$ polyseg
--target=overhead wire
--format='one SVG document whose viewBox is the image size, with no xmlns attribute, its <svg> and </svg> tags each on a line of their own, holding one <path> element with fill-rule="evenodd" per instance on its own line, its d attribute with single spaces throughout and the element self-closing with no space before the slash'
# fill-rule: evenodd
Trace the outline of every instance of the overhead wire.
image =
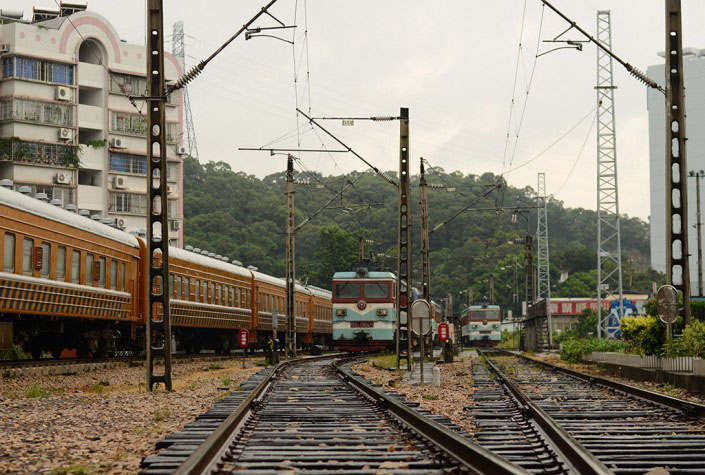
<svg viewBox="0 0 705 475">
<path fill-rule="evenodd" d="M 582 154 L 585 147 L 590 136 L 594 126 L 597 118 L 597 114 L 595 114 L 588 130 L 586 136 L 578 153 L 573 163 L 569 172 L 563 182 L 559 188 L 554 194 L 554 196 L 558 195 L 566 184 L 571 176 Z"/>
</svg>

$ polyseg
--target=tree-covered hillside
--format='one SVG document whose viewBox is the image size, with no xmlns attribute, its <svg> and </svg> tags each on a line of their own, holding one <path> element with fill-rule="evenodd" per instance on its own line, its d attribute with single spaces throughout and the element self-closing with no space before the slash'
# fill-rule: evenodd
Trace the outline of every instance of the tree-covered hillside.
<svg viewBox="0 0 705 475">
<path fill-rule="evenodd" d="M 187 157 L 184 167 L 185 242 L 258 267 L 261 271 L 280 276 L 284 274 L 286 201 L 284 172 L 261 178 L 234 171 L 224 162 L 200 164 L 194 159 Z M 348 269 L 357 260 L 359 236 L 375 241 L 365 249 L 384 255 L 378 259 L 383 267 L 396 268 L 397 189 L 369 171 L 326 177 L 298 172 L 295 200 L 297 225 L 313 214 L 351 181 L 342 199 L 338 198 L 299 231 L 296 238 L 297 276 L 302 281 L 329 288 L 333 271 Z M 494 273 L 496 300 L 501 304 L 510 305 L 515 259 L 523 265 L 523 246 L 512 241 L 536 230 L 536 213 L 532 208 L 526 217 L 519 215 L 513 224 L 512 212 L 496 213 L 493 209 L 500 198 L 498 191 L 492 191 L 472 207 L 489 209 L 465 212 L 431 235 L 432 294 L 439 297 L 452 293 L 456 301 L 467 300 L 467 290 L 471 285 L 476 300 L 489 295 L 489 274 Z M 549 242 L 553 296 L 593 296 L 596 285 L 596 212 L 580 208 L 564 208 L 562 202 L 551 198 L 548 203 Z M 476 176 L 437 169 L 427 174 L 427 181 L 454 187 L 456 192 L 428 188 L 430 224 L 433 228 L 488 191 L 499 178 L 491 173 Z M 637 291 L 649 291 L 652 280 L 660 281 L 662 277 L 648 268 L 648 225 L 639 219 L 623 216 L 621 221 L 625 287 Z M 415 277 L 419 276 L 420 260 L 419 176 L 412 178 L 412 214 L 413 266 Z M 502 198 L 505 207 L 535 205 L 534 189 L 506 186 Z M 523 297 L 523 270 L 519 267 L 520 301 Z M 570 275 L 564 283 L 559 283 L 561 269 Z"/>
</svg>

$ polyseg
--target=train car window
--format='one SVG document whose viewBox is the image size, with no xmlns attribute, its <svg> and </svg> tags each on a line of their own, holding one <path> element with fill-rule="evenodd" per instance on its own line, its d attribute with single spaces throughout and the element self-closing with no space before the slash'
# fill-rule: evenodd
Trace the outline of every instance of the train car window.
<svg viewBox="0 0 705 475">
<path fill-rule="evenodd" d="M 86 276 L 85 285 L 93 285 L 94 260 L 94 256 L 91 254 L 87 254 L 86 257 L 86 273 L 85 271 Z"/>
<path fill-rule="evenodd" d="M 42 250 L 42 258 L 41 262 L 40 275 L 42 278 L 49 279 L 50 275 L 51 251 L 51 244 L 43 242 L 41 246 Z"/>
<path fill-rule="evenodd" d="M 218 284 L 216 288 L 215 297 L 215 304 L 220 305 L 221 303 L 222 288 L 221 284 Z"/>
<path fill-rule="evenodd" d="M 208 294 L 208 302 L 212 304 L 215 303 L 215 284 L 212 282 L 209 283 Z"/>
<path fill-rule="evenodd" d="M 182 281 L 182 277 L 177 275 L 175 278 L 175 298 L 180 299 L 182 294 L 181 287 Z"/>
<path fill-rule="evenodd" d="M 11 272 L 11 273 L 15 271 L 15 234 L 5 233 L 4 238 L 4 272 Z"/>
<path fill-rule="evenodd" d="M 195 281 L 194 301 L 199 302 L 200 302 L 200 281 L 201 280 L 197 279 Z"/>
<path fill-rule="evenodd" d="M 228 293 L 227 286 L 224 286 L 220 287 L 219 285 L 220 289 L 221 301 L 221 305 L 227 305 L 227 297 Z"/>
<path fill-rule="evenodd" d="M 125 263 L 121 263 L 121 267 L 120 271 L 121 275 L 121 290 L 123 291 L 127 291 L 126 286 L 126 265 Z"/>
<path fill-rule="evenodd" d="M 356 282 L 335 282 L 335 294 L 337 298 L 360 298 L 360 284 Z"/>
<path fill-rule="evenodd" d="M 80 251 L 76 250 L 72 251 L 71 275 L 71 281 L 76 284 L 80 283 L 80 268 L 81 260 Z"/>
<path fill-rule="evenodd" d="M 230 299 L 230 303 L 232 307 L 239 307 L 238 303 L 236 299 L 237 294 L 239 294 L 239 289 L 235 287 L 234 287 L 230 289 L 231 295 Z"/>
<path fill-rule="evenodd" d="M 173 296 L 174 294 L 174 275 L 175 274 L 171 273 L 169 275 L 169 282 L 168 291 L 170 296 Z"/>
<path fill-rule="evenodd" d="M 207 283 L 208 284 L 205 280 L 201 282 L 201 292 L 202 302 L 204 303 L 208 303 L 208 291 L 207 287 L 208 287 Z"/>
<path fill-rule="evenodd" d="M 188 277 L 184 277 L 184 287 L 183 285 L 184 300 L 190 300 L 190 278 Z"/>
<path fill-rule="evenodd" d="M 245 290 L 245 298 L 246 306 L 249 308 L 251 308 L 251 291 L 249 290 Z"/>
<path fill-rule="evenodd" d="M 110 264 L 110 282 L 109 287 L 113 290 L 117 290 L 117 261 L 111 259 Z"/>
<path fill-rule="evenodd" d="M 33 274 L 33 246 L 34 241 L 29 238 L 25 238 L 23 242 L 23 274 L 30 276 Z"/>
<path fill-rule="evenodd" d="M 98 285 L 101 287 L 105 288 L 106 284 L 106 258 L 102 257 L 101 256 L 98 260 L 99 269 L 98 270 Z"/>
<path fill-rule="evenodd" d="M 66 276 L 66 247 L 60 245 L 57 250 L 57 281 L 64 281 Z"/>
<path fill-rule="evenodd" d="M 384 282 L 368 282 L 364 284 L 364 293 L 365 297 L 370 298 L 389 298 L 389 287 L 388 283 Z"/>
</svg>

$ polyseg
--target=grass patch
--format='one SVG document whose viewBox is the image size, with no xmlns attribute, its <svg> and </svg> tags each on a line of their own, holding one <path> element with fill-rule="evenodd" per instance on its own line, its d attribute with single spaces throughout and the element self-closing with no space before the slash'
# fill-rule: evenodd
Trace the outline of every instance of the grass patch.
<svg viewBox="0 0 705 475">
<path fill-rule="evenodd" d="M 156 410 L 155 410 L 153 414 L 155 421 L 163 421 L 167 419 L 171 414 L 170 410 L 167 408 L 161 408 Z"/>
<path fill-rule="evenodd" d="M 210 371 L 224 369 L 224 365 L 221 365 L 223 364 L 213 362 L 208 366 L 208 370 L 212 370 Z"/>
<path fill-rule="evenodd" d="M 99 382 L 88 387 L 86 391 L 90 393 L 97 394 L 103 394 L 106 390 L 107 385 L 103 382 Z"/>
<path fill-rule="evenodd" d="M 49 389 L 37 386 L 31 386 L 25 393 L 25 398 L 47 398 L 53 396 L 60 396 L 65 392 L 61 389 Z"/>
<path fill-rule="evenodd" d="M 438 396 L 434 395 L 422 395 L 423 399 L 428 400 L 438 400 L 439 398 Z"/>
<path fill-rule="evenodd" d="M 376 357 L 371 360 L 373 365 L 385 369 L 397 369 L 397 358 L 396 354 L 387 354 L 385 355 L 381 355 Z"/>
<path fill-rule="evenodd" d="M 225 377 L 221 379 L 223 386 L 227 386 L 229 387 L 231 383 L 231 379 L 229 377 Z"/>
<path fill-rule="evenodd" d="M 94 473 L 94 467 L 89 465 L 73 464 L 74 465 L 62 466 L 58 467 L 51 470 L 50 475 L 68 475 L 70 474 L 75 475 L 86 475 Z"/>
</svg>

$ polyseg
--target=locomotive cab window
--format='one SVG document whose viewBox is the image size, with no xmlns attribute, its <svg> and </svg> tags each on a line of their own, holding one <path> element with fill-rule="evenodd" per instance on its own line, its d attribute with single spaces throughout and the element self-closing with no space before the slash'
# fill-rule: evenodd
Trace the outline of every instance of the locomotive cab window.
<svg viewBox="0 0 705 475">
<path fill-rule="evenodd" d="M 9 233 L 5 233 L 4 238 L 4 272 L 9 272 L 11 273 L 15 271 L 15 236 Z"/>
<path fill-rule="evenodd" d="M 366 282 L 364 285 L 364 294 L 366 298 L 375 299 L 385 299 L 389 297 L 389 286 L 387 282 Z"/>
<path fill-rule="evenodd" d="M 359 298 L 361 294 L 360 290 L 360 284 L 356 282 L 335 282 L 335 296 L 338 298 Z"/>
</svg>

